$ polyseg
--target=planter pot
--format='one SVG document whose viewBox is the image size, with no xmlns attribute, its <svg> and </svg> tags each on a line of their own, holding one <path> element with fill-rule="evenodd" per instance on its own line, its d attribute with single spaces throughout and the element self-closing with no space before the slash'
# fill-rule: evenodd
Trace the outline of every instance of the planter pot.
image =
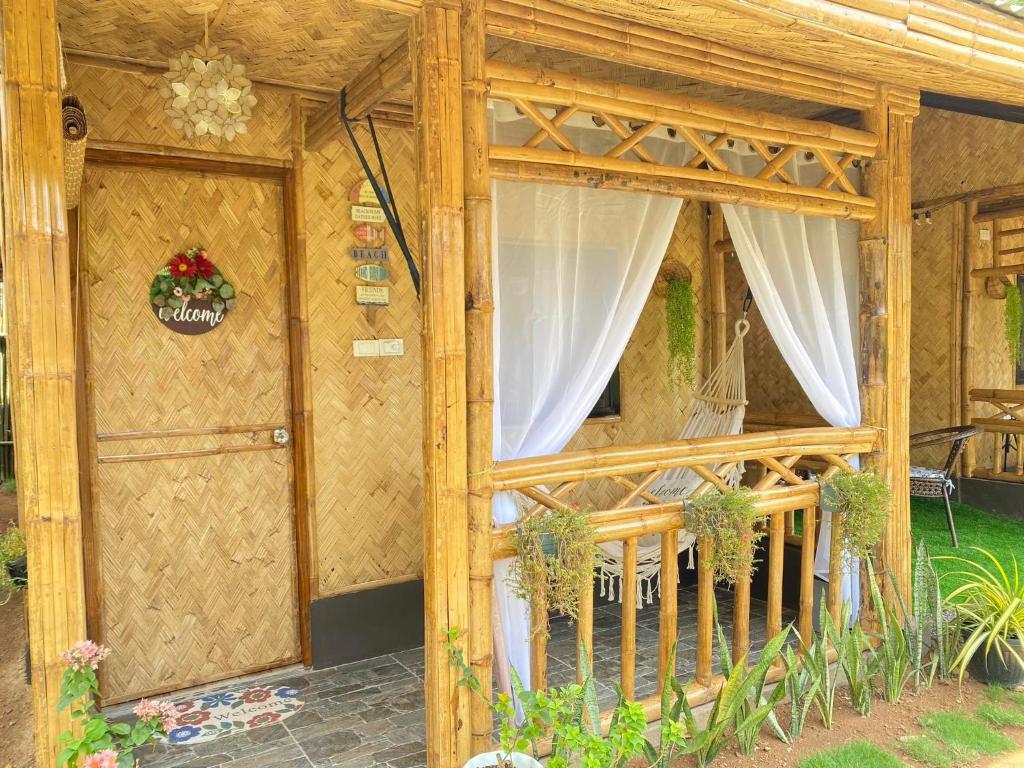
<svg viewBox="0 0 1024 768">
<path fill-rule="evenodd" d="M 983 683 L 994 684 L 1009 688 L 1014 688 L 1024 685 L 1024 665 L 1004 648 L 1002 660 L 994 646 L 986 655 L 983 647 L 976 651 L 969 663 L 968 668 L 973 678 Z M 1024 658 L 1024 639 L 1015 638 L 1010 640 L 1009 644 L 1023 660 Z"/>
<path fill-rule="evenodd" d="M 508 760 L 502 763 L 503 753 L 499 752 L 489 752 L 476 755 L 465 764 L 463 768 L 543 768 L 542 764 L 530 756 L 522 753 L 511 753 Z"/>
<path fill-rule="evenodd" d="M 6 568 L 10 577 L 16 586 L 22 588 L 26 587 L 28 578 L 27 569 L 27 557 L 23 556 L 6 563 Z"/>
</svg>

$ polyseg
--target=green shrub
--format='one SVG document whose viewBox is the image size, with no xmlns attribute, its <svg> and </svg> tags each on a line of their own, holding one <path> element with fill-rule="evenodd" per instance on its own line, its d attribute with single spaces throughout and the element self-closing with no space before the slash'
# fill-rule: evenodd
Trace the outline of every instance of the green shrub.
<svg viewBox="0 0 1024 768">
<path fill-rule="evenodd" d="M 841 522 L 844 549 L 854 557 L 868 557 L 884 532 L 891 509 L 891 492 L 885 482 L 871 471 L 842 471 L 822 483 L 821 496 L 823 507 L 828 507 Z"/>
<path fill-rule="evenodd" d="M 765 534 L 764 530 L 755 530 L 755 523 L 758 518 L 755 505 L 756 495 L 748 487 L 724 492 L 713 490 L 689 502 L 684 513 L 685 528 L 700 539 L 709 541 L 711 545 L 710 553 L 706 550 L 700 551 L 700 566 L 712 571 L 715 579 L 730 584 L 749 578 L 753 567 L 753 554 L 756 544 Z"/>
</svg>

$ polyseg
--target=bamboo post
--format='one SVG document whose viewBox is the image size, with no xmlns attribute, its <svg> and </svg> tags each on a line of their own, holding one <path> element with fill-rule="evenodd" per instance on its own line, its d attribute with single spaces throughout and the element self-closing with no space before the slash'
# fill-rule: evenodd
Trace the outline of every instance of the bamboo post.
<svg viewBox="0 0 1024 768">
<path fill-rule="evenodd" d="M 867 462 L 891 487 L 893 499 L 891 516 L 877 553 L 883 565 L 892 568 L 898 590 L 909 600 L 911 551 L 909 489 L 909 415 L 910 279 L 912 223 L 910 205 L 910 146 L 912 121 L 917 112 L 916 95 L 882 86 L 877 107 L 863 112 L 864 127 L 879 136 L 878 156 L 869 162 L 864 173 L 864 190 L 879 206 L 875 219 L 861 223 L 861 398 L 863 423 L 882 429 L 878 446 Z M 892 596 L 889 581 L 884 579 L 885 590 Z"/>
<path fill-rule="evenodd" d="M 786 516 L 782 514 L 775 514 L 770 517 L 769 524 L 768 591 L 767 620 L 767 637 L 771 638 L 778 634 L 782 628 L 783 588 L 784 550 L 786 531 Z"/>
<path fill-rule="evenodd" d="M 711 319 L 711 352 L 707 366 L 706 375 L 710 375 L 722 361 L 727 347 L 727 309 L 725 267 L 726 252 L 722 249 L 713 247 L 726 239 L 727 233 L 721 204 L 709 204 L 710 213 L 708 231 L 708 258 L 709 262 L 708 277 L 709 310 Z"/>
<path fill-rule="evenodd" d="M 816 529 L 817 517 L 815 508 L 803 509 L 802 516 L 802 533 L 801 556 L 799 629 L 801 637 L 801 649 L 805 650 L 809 645 L 812 637 L 814 620 L 814 568 L 816 541 Z"/>
<path fill-rule="evenodd" d="M 702 563 L 698 563 L 698 582 L 697 629 L 695 669 L 696 680 L 700 685 L 709 686 L 712 677 L 714 624 L 713 619 L 713 612 L 715 596 L 713 572 Z M 698 552 L 709 558 L 711 557 L 711 543 L 709 539 L 703 538 L 698 541 Z"/>
<path fill-rule="evenodd" d="M 635 537 L 623 541 L 623 574 L 620 586 L 621 590 L 621 649 L 620 658 L 621 676 L 620 681 L 623 695 L 631 701 L 635 695 L 637 603 L 637 553 L 638 541 Z"/>
<path fill-rule="evenodd" d="M 658 690 L 661 691 L 666 675 L 669 670 L 678 634 L 678 601 L 677 597 L 678 577 L 678 528 L 661 534 L 661 565 L 659 585 L 660 589 Z M 671 669 L 672 674 L 675 675 L 675 669 Z"/>
<path fill-rule="evenodd" d="M 973 417 L 973 404 L 970 393 L 974 376 L 974 304 L 977 293 L 977 279 L 970 274 L 975 264 L 978 247 L 978 227 L 975 221 L 978 211 L 978 201 L 972 200 L 965 205 L 964 224 L 968 234 L 963 239 L 964 251 L 962 257 L 963 262 L 961 320 L 960 380 L 961 384 L 961 418 L 964 425 L 970 424 Z M 976 440 L 968 440 L 963 453 L 962 470 L 964 477 L 973 477 L 976 465 Z"/>
<path fill-rule="evenodd" d="M 594 648 L 594 587 L 592 579 L 586 583 L 579 596 L 579 602 L 576 645 L 577 654 L 579 653 L 581 643 L 586 654 L 589 668 L 593 670 Z M 581 684 L 584 680 L 582 660 L 577 658 L 577 680 Z"/>
<path fill-rule="evenodd" d="M 489 475 L 493 459 L 493 351 L 492 342 L 493 312 L 491 246 L 490 240 L 491 206 L 487 150 L 489 142 L 487 125 L 485 75 L 486 48 L 483 0 L 464 0 L 461 36 L 463 85 L 463 161 L 464 165 L 467 388 L 467 446 L 470 580 L 470 662 L 485 697 L 490 699 L 493 662 L 492 608 L 493 566 L 490 554 L 490 535 L 492 523 L 492 496 Z M 472 704 L 472 752 L 476 754 L 487 750 L 493 742 L 491 713 L 484 698 L 474 697 Z"/>
<path fill-rule="evenodd" d="M 738 663 L 740 659 L 749 652 L 749 631 L 751 600 L 751 574 L 748 570 L 736 583 L 734 590 L 733 631 L 732 646 L 734 662 Z"/>
<path fill-rule="evenodd" d="M 469 525 L 467 505 L 467 403 L 464 247 L 464 164 L 460 11 L 427 1 L 412 23 L 412 56 L 423 271 L 424 539 L 425 659 L 425 693 L 427 768 L 457 768 L 469 759 L 471 748 L 469 696 L 458 684 L 459 673 L 450 666 L 444 644 L 448 630 L 469 628 Z"/>
<path fill-rule="evenodd" d="M 27 613 L 30 644 L 36 764 L 40 768 L 55 767 L 60 733 L 71 726 L 69 715 L 56 712 L 63 669 L 59 653 L 86 636 L 82 527 L 76 442 L 75 342 L 63 178 L 58 42 L 55 0 L 2 0 L 4 96 L 0 120 L 2 147 L 3 265 L 8 342 L 20 521 L 27 538 L 29 580 Z"/>
</svg>

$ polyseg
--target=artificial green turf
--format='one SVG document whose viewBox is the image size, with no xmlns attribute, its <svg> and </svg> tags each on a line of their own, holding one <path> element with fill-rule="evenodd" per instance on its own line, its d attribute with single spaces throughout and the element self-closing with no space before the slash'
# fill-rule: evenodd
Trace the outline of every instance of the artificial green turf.
<svg viewBox="0 0 1024 768">
<path fill-rule="evenodd" d="M 933 712 L 921 718 L 921 724 L 930 735 L 952 749 L 976 756 L 986 756 L 1002 754 L 1017 746 L 1013 739 L 993 730 L 983 722 L 962 712 Z"/>
<path fill-rule="evenodd" d="M 970 547 L 980 547 L 989 551 L 1008 569 L 1012 566 L 1011 555 L 1017 555 L 1019 564 L 1024 568 L 1024 560 L 1020 559 L 1021 543 L 1024 538 L 1024 523 L 993 515 L 962 504 L 953 503 L 953 512 L 960 545 L 959 549 L 953 549 L 946 520 L 944 504 L 941 500 L 913 498 L 911 502 L 912 517 L 911 521 L 912 535 L 915 543 L 923 537 L 932 556 L 957 556 L 981 562 L 979 554 Z M 936 559 L 935 566 L 940 575 L 963 569 L 963 564 Z M 947 594 L 961 580 L 954 576 L 942 578 L 942 591 Z"/>
<path fill-rule="evenodd" d="M 906 768 L 906 764 L 895 755 L 873 744 L 863 741 L 852 741 L 840 747 L 832 748 L 810 756 L 800 761 L 799 768 Z"/>
<path fill-rule="evenodd" d="M 930 737 L 926 736 L 914 736 L 901 739 L 896 746 L 908 757 L 930 768 L 950 768 L 959 763 L 954 763 L 954 757 L 948 749 Z"/>
</svg>

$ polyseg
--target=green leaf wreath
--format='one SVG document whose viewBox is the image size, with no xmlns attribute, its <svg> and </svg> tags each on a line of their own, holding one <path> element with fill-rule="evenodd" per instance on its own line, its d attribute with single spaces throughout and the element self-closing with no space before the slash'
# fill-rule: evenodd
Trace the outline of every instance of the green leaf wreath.
<svg viewBox="0 0 1024 768">
<path fill-rule="evenodd" d="M 214 311 L 221 312 L 235 308 L 237 301 L 235 289 L 209 259 L 205 250 L 199 247 L 175 255 L 156 275 L 150 289 L 150 302 L 158 307 L 181 308 L 191 300 L 210 300 Z"/>
</svg>

